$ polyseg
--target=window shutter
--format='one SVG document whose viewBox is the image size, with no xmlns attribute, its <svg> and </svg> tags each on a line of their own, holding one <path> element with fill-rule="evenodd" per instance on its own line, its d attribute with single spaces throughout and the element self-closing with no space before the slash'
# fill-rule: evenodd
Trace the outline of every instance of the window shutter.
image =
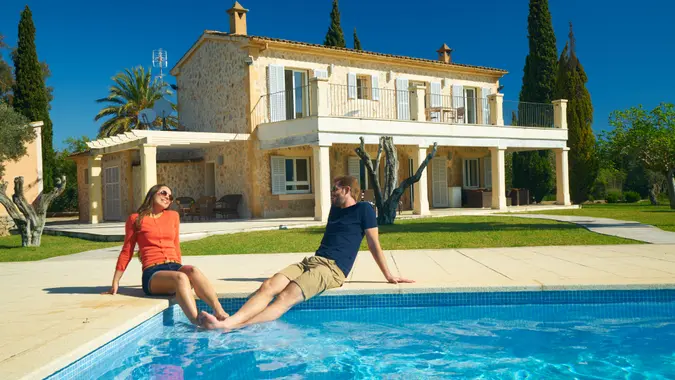
<svg viewBox="0 0 675 380">
<path fill-rule="evenodd" d="M 462 85 L 453 85 L 452 88 L 452 106 L 453 108 L 457 108 L 464 107 L 465 103 L 464 98 L 464 90 Z"/>
<path fill-rule="evenodd" d="M 269 105 L 271 122 L 286 120 L 286 103 L 284 66 L 276 65 L 268 65 L 268 75 Z"/>
<path fill-rule="evenodd" d="M 271 174 L 272 190 L 272 194 L 286 194 L 286 162 L 284 157 L 271 157 Z"/>
<path fill-rule="evenodd" d="M 482 100 L 481 98 L 482 106 L 482 114 L 483 124 L 488 125 L 490 124 L 490 110 L 489 103 L 487 98 L 490 93 L 490 88 L 482 88 Z"/>
<path fill-rule="evenodd" d="M 410 109 L 409 94 L 409 90 L 408 79 L 398 78 L 396 79 L 397 111 L 397 115 L 399 120 L 410 120 Z"/>
<path fill-rule="evenodd" d="M 439 82 L 431 82 L 431 107 L 439 107 L 442 105 L 441 102 L 441 83 Z"/>
<path fill-rule="evenodd" d="M 380 98 L 379 79 L 379 75 L 373 75 L 371 80 L 372 92 L 372 100 L 380 101 Z"/>
<path fill-rule="evenodd" d="M 357 95 L 357 81 L 356 74 L 354 73 L 348 73 L 348 99 L 356 99 Z"/>
<path fill-rule="evenodd" d="M 318 78 L 327 79 L 328 77 L 328 72 L 327 70 L 315 69 L 314 72 L 314 77 Z"/>
<path fill-rule="evenodd" d="M 349 175 L 354 177 L 358 180 L 360 181 L 360 158 L 356 157 L 349 157 L 348 164 L 348 171 Z"/>
</svg>

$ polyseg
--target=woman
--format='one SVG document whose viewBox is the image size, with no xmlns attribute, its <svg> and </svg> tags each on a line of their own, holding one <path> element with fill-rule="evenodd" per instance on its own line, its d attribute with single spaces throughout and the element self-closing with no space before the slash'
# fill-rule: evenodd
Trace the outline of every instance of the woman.
<svg viewBox="0 0 675 380">
<path fill-rule="evenodd" d="M 203 274 L 195 267 L 181 264 L 181 254 L 179 240 L 179 216 L 177 212 L 168 209 L 173 199 L 171 188 L 165 185 L 157 184 L 150 189 L 137 213 L 130 215 L 125 226 L 125 240 L 118 259 L 111 289 L 107 294 L 117 294 L 120 280 L 133 255 L 133 250 L 138 242 L 139 256 L 143 267 L 142 288 L 147 295 L 175 295 L 177 301 L 185 314 L 193 324 L 198 325 L 198 311 L 192 292 L 192 286 L 197 295 L 213 309 L 218 319 L 223 320 L 229 316 L 223 309 L 213 288 Z"/>
</svg>

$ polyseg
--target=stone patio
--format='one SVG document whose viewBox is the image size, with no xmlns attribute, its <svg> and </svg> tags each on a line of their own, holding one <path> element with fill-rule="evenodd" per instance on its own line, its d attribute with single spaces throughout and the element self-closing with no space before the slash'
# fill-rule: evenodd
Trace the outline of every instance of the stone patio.
<svg viewBox="0 0 675 380">
<path fill-rule="evenodd" d="M 103 255 L 96 251 L 53 258 L 36 262 L 0 263 L 0 286 L 3 290 L 3 306 L 0 311 L 0 379 L 42 378 L 67 365 L 168 307 L 169 299 L 144 297 L 140 288 L 141 268 L 137 261 L 132 262 L 121 282 L 120 294 L 116 296 L 100 295 L 109 288 L 117 256 L 109 249 Z M 341 288 L 326 292 L 326 296 L 344 294 L 430 292 L 542 290 L 575 289 L 630 289 L 675 288 L 675 245 L 621 245 L 617 246 L 580 246 L 400 251 L 387 251 L 386 256 L 393 274 L 416 279 L 418 283 L 396 285 L 386 284 L 369 252 L 360 253 L 346 284 Z M 306 254 L 267 254 L 260 255 L 194 256 L 185 257 L 184 263 L 198 266 L 214 284 L 221 297 L 246 296 L 255 290 L 263 280 L 290 263 L 300 260 Z"/>
</svg>

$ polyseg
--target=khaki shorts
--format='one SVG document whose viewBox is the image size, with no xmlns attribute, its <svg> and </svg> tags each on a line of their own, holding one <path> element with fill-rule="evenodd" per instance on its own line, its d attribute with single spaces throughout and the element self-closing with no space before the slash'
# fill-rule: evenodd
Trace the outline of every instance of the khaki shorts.
<svg viewBox="0 0 675 380">
<path fill-rule="evenodd" d="M 305 301 L 326 290 L 342 286 L 345 281 L 345 276 L 333 260 L 318 256 L 312 256 L 304 259 L 299 263 L 293 264 L 278 272 L 297 284 L 302 291 Z"/>
</svg>

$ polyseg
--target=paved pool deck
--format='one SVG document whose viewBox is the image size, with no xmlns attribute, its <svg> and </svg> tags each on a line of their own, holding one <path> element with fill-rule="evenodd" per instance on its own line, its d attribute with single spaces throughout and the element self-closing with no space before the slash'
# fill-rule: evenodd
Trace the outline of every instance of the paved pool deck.
<svg viewBox="0 0 675 380">
<path fill-rule="evenodd" d="M 44 378 L 170 306 L 169 298 L 145 298 L 140 287 L 141 272 L 139 262 L 133 260 L 121 282 L 120 294 L 113 296 L 99 294 L 108 289 L 114 269 L 117 247 L 34 262 L 0 263 L 0 286 L 3 296 L 3 306 L 0 313 L 0 379 Z M 324 296 L 344 294 L 485 291 L 532 291 L 578 289 L 675 289 L 675 244 L 646 244 L 642 245 L 538 247 L 509 248 L 385 251 L 389 266 L 394 274 L 415 279 L 417 284 L 386 284 L 369 252 L 360 253 L 346 284 L 341 288 L 326 292 Z M 263 255 L 193 256 L 184 257 L 184 263 L 198 266 L 213 283 L 221 297 L 246 296 L 257 289 L 261 281 L 287 265 L 309 254 L 267 254 Z"/>
</svg>

